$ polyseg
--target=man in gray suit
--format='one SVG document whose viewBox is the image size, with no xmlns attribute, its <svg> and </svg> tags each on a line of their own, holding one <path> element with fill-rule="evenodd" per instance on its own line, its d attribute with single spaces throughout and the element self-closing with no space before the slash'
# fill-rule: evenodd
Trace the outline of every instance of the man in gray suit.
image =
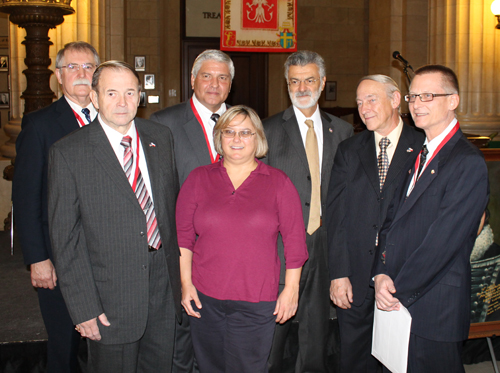
<svg viewBox="0 0 500 373">
<path fill-rule="evenodd" d="M 330 310 L 327 241 L 326 229 L 322 226 L 321 213 L 326 211 L 326 197 L 334 158 L 338 144 L 353 134 L 353 128 L 350 124 L 320 110 L 317 102 L 324 88 L 326 80 L 325 63 L 321 56 L 312 51 L 299 51 L 289 56 L 285 64 L 285 75 L 291 100 L 293 105 L 284 111 L 265 120 L 264 125 L 269 145 L 269 150 L 265 162 L 284 171 L 290 178 L 299 192 L 302 204 L 304 222 L 307 229 L 306 240 L 310 259 L 304 264 L 300 285 L 299 307 L 296 316 L 282 325 L 277 325 L 269 362 L 269 372 L 283 372 L 283 360 L 286 340 L 292 321 L 298 321 L 299 330 L 298 335 L 299 351 L 295 365 L 295 372 L 328 372 L 326 361 L 327 342 Z M 282 266 L 280 284 L 284 284 L 284 267 L 283 244 L 280 237 L 278 245 Z"/>
<path fill-rule="evenodd" d="M 180 317 L 180 295 L 179 250 L 176 237 L 175 218 L 175 200 L 179 188 L 174 156 L 172 135 L 166 127 L 135 117 L 140 97 L 140 82 L 137 74 L 129 64 L 117 61 L 109 61 L 100 65 L 93 74 L 91 97 L 93 104 L 99 111 L 98 119 L 55 144 L 50 150 L 49 169 L 49 227 L 60 286 L 71 317 L 81 335 L 88 338 L 89 358 L 89 372 L 171 372 L 175 316 Z"/>
<path fill-rule="evenodd" d="M 176 163 L 181 186 L 191 171 L 197 167 L 218 161 L 219 157 L 214 147 L 213 138 L 213 129 L 218 119 L 226 110 L 225 101 L 229 93 L 235 69 L 233 62 L 228 55 L 219 50 L 205 50 L 196 59 L 192 67 L 191 84 L 194 92 L 192 97 L 189 101 L 170 107 L 161 110 L 152 114 L 150 119 L 169 127 L 174 137 Z M 190 333 L 189 318 L 182 308 L 182 323 L 176 326 L 176 338 L 173 362 L 173 372 L 182 373 L 197 371 Z"/>
</svg>

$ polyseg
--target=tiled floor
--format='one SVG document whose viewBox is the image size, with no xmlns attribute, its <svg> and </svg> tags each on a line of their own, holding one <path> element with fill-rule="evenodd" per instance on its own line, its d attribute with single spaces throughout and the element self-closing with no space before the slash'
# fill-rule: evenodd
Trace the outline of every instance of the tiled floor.
<svg viewBox="0 0 500 373">
<path fill-rule="evenodd" d="M 493 365 L 491 361 L 486 361 L 488 362 L 477 363 L 479 364 L 464 365 L 465 371 L 467 373 L 494 373 L 495 371 Z M 500 368 L 500 362 L 499 360 L 498 365 Z"/>
</svg>

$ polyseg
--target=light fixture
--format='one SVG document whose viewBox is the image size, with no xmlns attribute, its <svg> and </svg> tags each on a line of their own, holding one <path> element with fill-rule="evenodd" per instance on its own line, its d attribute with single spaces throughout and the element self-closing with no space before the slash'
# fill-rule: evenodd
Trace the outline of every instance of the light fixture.
<svg viewBox="0 0 500 373">
<path fill-rule="evenodd" d="M 494 0 L 492 4 L 491 5 L 491 9 L 492 13 L 497 17 L 498 24 L 497 22 L 496 28 L 499 29 L 500 29 L 500 0 Z"/>
</svg>

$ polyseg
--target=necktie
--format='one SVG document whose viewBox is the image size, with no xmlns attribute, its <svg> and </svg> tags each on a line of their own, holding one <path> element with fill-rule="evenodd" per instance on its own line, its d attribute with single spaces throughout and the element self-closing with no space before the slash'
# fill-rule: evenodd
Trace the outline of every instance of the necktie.
<svg viewBox="0 0 500 373">
<path fill-rule="evenodd" d="M 312 120 L 306 120 L 305 123 L 309 128 L 306 137 L 306 153 L 309 166 L 311 181 L 311 195 L 309 221 L 307 228 L 307 233 L 311 235 L 320 227 L 320 179 L 319 158 L 318 143 L 314 128 L 314 124 Z"/>
<path fill-rule="evenodd" d="M 218 120 L 220 116 L 220 115 L 216 113 L 213 113 L 210 118 L 212 120 L 213 120 L 216 124 Z"/>
<path fill-rule="evenodd" d="M 389 166 L 389 159 L 387 153 L 387 148 L 390 144 L 390 141 L 386 136 L 379 141 L 380 150 L 378 158 L 378 169 L 379 173 L 380 191 L 382 191 L 382 190 L 388 170 Z"/>
<path fill-rule="evenodd" d="M 424 165 L 425 165 L 427 155 L 429 152 L 425 144 L 424 144 L 421 151 L 420 158 L 419 167 L 417 175 L 417 180 L 420 176 L 420 174 Z"/>
<path fill-rule="evenodd" d="M 150 197 L 140 170 L 138 172 L 135 193 L 139 203 L 145 214 L 147 223 L 147 234 L 148 244 L 151 248 L 158 249 L 161 244 L 161 239 L 159 233 L 156 216 L 153 203 Z M 132 173 L 133 155 L 131 146 L 132 138 L 129 136 L 124 136 L 120 144 L 124 147 L 124 160 L 123 165 L 126 176 L 131 184 L 132 186 L 134 181 L 130 177 Z"/>
<path fill-rule="evenodd" d="M 87 108 L 83 108 L 82 111 L 83 115 L 84 114 L 86 119 L 88 123 L 86 124 L 90 124 L 92 120 L 90 116 L 90 110 Z"/>
</svg>

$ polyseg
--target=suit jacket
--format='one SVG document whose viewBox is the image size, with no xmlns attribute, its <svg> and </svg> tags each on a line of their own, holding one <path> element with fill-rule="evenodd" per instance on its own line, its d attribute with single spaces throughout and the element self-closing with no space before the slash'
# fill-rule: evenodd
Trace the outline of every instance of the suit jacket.
<svg viewBox="0 0 500 373">
<path fill-rule="evenodd" d="M 380 192 L 376 148 L 374 131 L 365 131 L 344 141 L 340 144 L 336 154 L 329 187 L 327 209 L 325 219 L 328 232 L 329 264 L 331 280 L 348 276 L 353 289 L 353 304 L 358 306 L 363 303 L 370 285 L 371 271 L 375 255 L 375 245 L 376 237 L 384 221 L 388 207 L 401 178 L 405 176 L 404 164 L 409 160 L 414 161 L 422 147 L 426 135 L 404 124 L 402 131 L 390 165 L 382 191 Z"/>
<path fill-rule="evenodd" d="M 165 125 L 170 128 L 174 139 L 175 154 L 180 183 L 182 185 L 191 171 L 197 167 L 205 165 L 211 164 L 212 162 L 203 130 L 194 113 L 191 107 L 190 100 L 161 110 L 152 114 L 150 119 L 158 123 Z"/>
<path fill-rule="evenodd" d="M 415 185 L 410 195 L 406 197 L 408 187 L 414 172 L 414 164 L 407 164 L 406 176 L 402 181 L 388 210 L 386 221 L 381 232 L 374 274 L 385 273 L 393 279 L 396 290 L 395 296 L 411 313 L 413 319 L 411 329 L 412 333 L 429 340 L 453 342 L 467 339 L 470 319 L 470 255 L 476 237 L 480 219 L 487 205 L 489 192 L 487 168 L 482 153 L 464 137 L 459 129 L 429 163 Z M 385 265 L 380 257 L 385 251 Z"/>
<path fill-rule="evenodd" d="M 22 130 L 17 138 L 15 171 L 12 189 L 12 195 L 17 233 L 23 253 L 25 264 L 29 265 L 49 259 L 53 260 L 52 251 L 49 237 L 47 199 L 47 176 L 49 149 L 53 143 L 80 127 L 71 108 L 64 97 L 62 97 L 47 107 L 25 115 L 22 120 Z"/>
<path fill-rule="evenodd" d="M 311 181 L 308 163 L 304 145 L 293 108 L 291 105 L 288 109 L 263 121 L 265 131 L 269 146 L 269 150 L 264 162 L 285 172 L 298 190 L 302 206 L 304 223 L 307 228 L 309 218 L 311 193 Z M 321 199 L 322 211 L 326 212 L 326 204 L 328 187 L 335 154 L 339 143 L 353 134 L 353 127 L 348 123 L 321 110 L 323 130 L 323 152 L 321 176 Z M 283 245 L 280 238 L 278 245 L 281 262 L 280 284 L 284 284 L 285 266 L 283 251 Z M 327 263 L 326 236 L 321 248 L 316 249 L 321 251 L 320 255 Z M 315 257 L 310 255 L 309 262 Z"/>
<path fill-rule="evenodd" d="M 94 318 L 104 312 L 111 323 L 111 327 L 100 326 L 103 344 L 128 343 L 139 340 L 145 329 L 148 315 L 149 283 L 147 228 L 145 216 L 101 125 L 96 121 L 56 143 L 50 150 L 49 173 L 49 225 L 59 283 L 73 322 L 77 324 Z M 180 294 L 179 251 L 176 234 L 175 219 L 175 204 L 179 187 L 174 157 L 172 136 L 168 128 L 137 117 L 135 123 L 144 151 L 151 183 L 153 200 L 167 265 L 174 303 L 178 317 L 180 316 Z"/>
</svg>

